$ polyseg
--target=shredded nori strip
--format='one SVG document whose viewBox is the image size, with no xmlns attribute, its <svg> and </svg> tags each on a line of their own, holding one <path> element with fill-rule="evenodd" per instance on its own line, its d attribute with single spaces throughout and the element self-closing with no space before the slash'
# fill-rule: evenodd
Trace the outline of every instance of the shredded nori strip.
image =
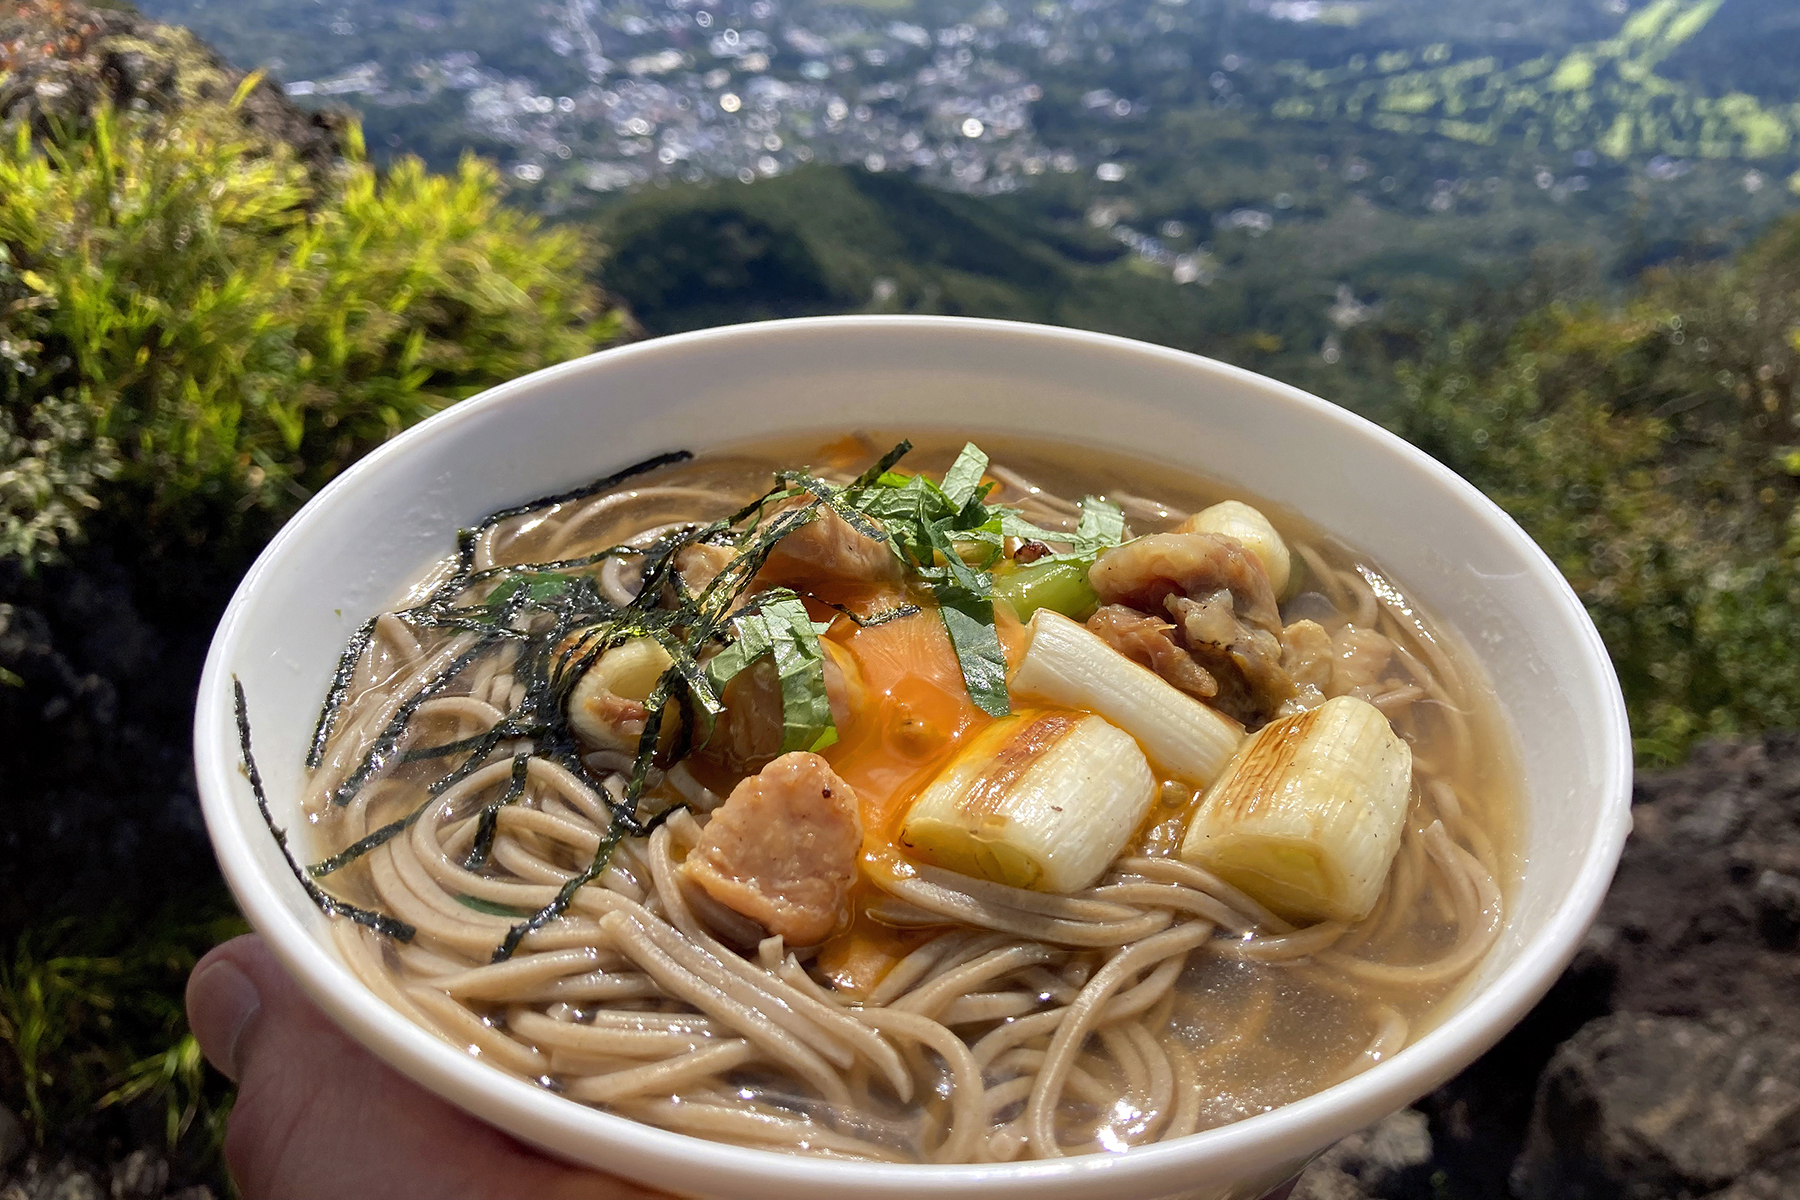
<svg viewBox="0 0 1800 1200">
<path fill-rule="evenodd" d="M 377 848 L 411 827 L 437 797 L 431 796 L 405 817 L 380 827 L 337 854 L 308 866 L 307 873 L 316 879 L 336 872 Z"/>
<path fill-rule="evenodd" d="M 813 496 L 847 523 L 858 533 L 869 539 L 885 543 L 889 540 L 886 529 L 843 501 L 843 493 L 826 482 L 801 471 L 778 472 L 776 478 Z"/>
<path fill-rule="evenodd" d="M 497 963 L 510 959 L 525 936 L 561 916 L 580 887 L 603 873 L 614 849 L 627 836 L 644 837 L 687 805 L 674 804 L 645 819 L 636 811 L 654 761 L 669 700 L 679 690 L 690 693 L 688 675 L 677 660 L 663 674 L 644 703 L 647 715 L 622 804 L 609 804 L 613 819 L 588 868 L 565 883 L 555 898 L 527 920 L 512 927 L 490 961 Z M 780 537 L 814 518 L 822 501 L 816 498 L 809 504 L 781 515 L 759 536 L 754 528 L 747 537 L 748 543 L 692 605 L 697 616 L 689 637 L 698 645 L 713 637 L 731 603 L 755 575 Z M 674 547 L 648 573 L 638 601 L 653 593 L 653 578 L 673 568 Z M 591 662 L 606 644 L 624 640 L 616 626 L 584 660 Z M 701 687 L 712 690 L 695 664 Z M 572 669 L 564 676 L 572 681 L 581 672 Z M 718 585 L 730 577 L 725 589 Z"/>
<path fill-rule="evenodd" d="M 525 911 L 513 906 L 507 905 L 466 894 L 459 894 L 455 896 L 457 902 L 470 909 L 490 915 L 509 917 L 519 917 L 528 915 Z"/>
<path fill-rule="evenodd" d="M 484 767 L 500 742 L 526 738 L 532 747 L 514 755 L 512 777 L 503 792 L 482 806 L 465 867 L 479 871 L 490 859 L 501 808 L 523 796 L 530 757 L 559 763 L 602 796 L 612 817 L 588 868 L 566 882 L 552 901 L 511 928 L 492 956 L 495 963 L 510 958 L 525 937 L 564 914 L 580 887 L 602 875 L 615 848 L 625 837 L 643 837 L 689 805 L 678 801 L 649 814 L 641 811 L 645 789 L 659 762 L 678 761 L 707 739 L 722 705 L 717 680 L 698 657 L 710 647 L 732 645 L 732 622 L 792 593 L 780 591 L 739 603 L 780 539 L 831 510 L 864 536 L 894 544 L 885 525 L 859 503 L 868 489 L 894 487 L 888 472 L 912 447 L 904 440 L 843 489 L 799 471 L 777 473 L 776 486 L 724 519 L 674 530 L 645 547 L 621 545 L 569 559 L 472 569 L 476 540 L 503 521 L 605 491 L 637 475 L 692 458 L 686 451 L 661 455 L 579 487 L 496 512 L 458 535 L 456 569 L 417 604 L 396 614 L 414 627 L 473 632 L 478 640 L 404 701 L 354 771 L 332 792 L 333 803 L 344 804 L 388 766 L 467 753 L 467 757 L 429 786 L 430 797 L 418 809 L 308 870 L 315 877 L 340 869 L 407 829 L 446 789 Z M 569 692 L 603 653 L 638 636 L 655 638 L 672 660 L 644 703 L 648 714 L 621 797 L 617 799 L 586 765 L 566 714 Z M 512 678 L 525 683 L 522 699 L 495 728 L 468 738 L 394 754 L 419 706 L 448 687 L 482 656 L 511 643 L 519 647 Z M 345 649 L 308 753 L 309 768 L 321 762 L 359 660 L 375 635 L 371 619 Z M 674 569 L 678 551 L 694 543 L 730 546 L 732 559 L 698 594 L 688 593 Z M 639 592 L 623 606 L 608 599 L 583 568 L 628 555 L 641 557 Z M 311 883 L 289 855 L 289 862 L 320 907 L 405 940 L 413 933 L 403 922 L 338 901 Z M 904 603 L 866 617 L 831 604 L 863 628 L 920 613 L 918 604 Z M 975 572 L 952 560 L 939 583 L 978 581 Z M 953 526 L 987 519 L 978 492 Z M 674 746 L 661 746 L 665 719 L 685 713 Z M 514 915 L 514 910 L 459 896 L 468 907 Z M 499 580 L 484 600 L 466 600 L 472 587 Z M 248 760 L 248 729 L 239 688 L 240 725 Z M 801 500 L 765 520 L 771 503 Z M 943 528 L 931 539 L 950 549 Z"/>
<path fill-rule="evenodd" d="M 308 873 L 317 878 L 336 872 L 410 828 L 455 780 L 445 781 L 441 780 L 429 787 L 427 799 L 406 816 L 375 830 L 337 854 L 307 867 Z M 464 764 L 458 779 L 473 773 L 473 768 L 485 765 L 486 750 Z M 484 741 L 490 735 L 484 734 L 465 741 L 476 743 Z M 521 759 L 530 758 L 529 754 L 517 756 Z"/>
<path fill-rule="evenodd" d="M 836 611 L 847 618 L 859 628 L 873 628 L 901 618 L 918 615 L 924 610 L 918 605 L 908 602 L 865 616 L 857 613 L 846 606 L 828 601 L 819 600 L 818 602 Z"/>
<path fill-rule="evenodd" d="M 677 450 L 659 454 L 570 490 L 540 497 L 534 500 L 489 514 L 471 533 L 472 538 L 503 521 L 548 507 L 587 497 L 616 486 L 630 479 L 663 467 L 686 462 L 693 458 L 692 451 Z"/>
<path fill-rule="evenodd" d="M 852 497 L 873 485 L 913 449 L 913 443 L 904 439 L 873 464 L 846 489 L 846 494 Z"/>
<path fill-rule="evenodd" d="M 485 866 L 491 853 L 496 834 L 499 809 L 518 800 L 524 793 L 531 754 L 522 753 L 514 756 L 510 779 L 506 789 L 499 798 L 483 806 L 479 816 L 476 838 L 462 866 L 473 873 Z"/>
<path fill-rule="evenodd" d="M 445 743 L 408 750 L 400 756 L 397 763 L 404 764 L 445 756 L 492 745 L 491 737 L 498 731 L 502 733 L 500 740 L 537 737 L 547 730 L 544 726 L 520 726 L 508 720 L 483 733 Z"/>
<path fill-rule="evenodd" d="M 370 618 L 362 624 L 347 644 L 332 677 L 327 697 L 314 730 L 305 761 L 307 769 L 315 769 L 321 764 L 324 750 L 334 729 L 337 716 L 347 695 L 358 661 L 371 642 L 379 616 Z"/>
<path fill-rule="evenodd" d="M 511 927 L 502 942 L 495 950 L 490 961 L 496 964 L 510 959 L 524 937 L 559 917 L 571 901 L 578 890 L 603 873 L 612 853 L 627 834 L 627 829 L 621 821 L 615 820 L 601 839 L 592 861 L 587 868 L 567 881 L 550 903 L 527 919 Z"/>
<path fill-rule="evenodd" d="M 246 697 L 242 682 L 233 676 L 236 721 L 243 766 L 260 813 L 294 875 L 310 898 L 323 911 L 331 915 L 345 917 L 372 930 L 404 942 L 412 940 L 417 932 L 413 926 L 386 915 L 344 902 L 324 891 L 302 869 L 290 850 L 286 832 L 274 822 L 261 776 L 253 755 Z"/>
<path fill-rule="evenodd" d="M 361 764 L 331 795 L 332 804 L 340 806 L 348 804 L 365 783 L 386 764 L 386 758 L 394 749 L 418 707 L 444 688 L 481 655 L 491 648 L 491 642 L 477 641 L 475 645 L 458 656 L 432 679 L 404 701 L 365 755 Z"/>
<path fill-rule="evenodd" d="M 485 766 L 488 755 L 504 740 L 510 740 L 503 722 L 478 737 L 479 741 L 467 759 L 447 774 L 432 782 L 427 789 L 429 794 L 434 797 L 439 796 Z"/>
</svg>

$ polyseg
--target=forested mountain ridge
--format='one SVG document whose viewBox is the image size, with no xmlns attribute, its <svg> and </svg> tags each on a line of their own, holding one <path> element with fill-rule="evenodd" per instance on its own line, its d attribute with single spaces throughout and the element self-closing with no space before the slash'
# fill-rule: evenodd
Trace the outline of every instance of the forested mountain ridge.
<svg viewBox="0 0 1800 1200">
<path fill-rule="evenodd" d="M 881 266 L 854 240 L 817 236 L 831 284 L 794 277 L 795 295 L 775 296 L 764 279 L 750 312 L 845 310 L 875 305 L 882 311 L 1030 312 L 1225 355 L 1373 413 L 1393 395 L 1384 365 L 1396 349 L 1390 332 L 1454 306 L 1471 285 L 1516 283 L 1535 252 L 1591 259 L 1594 278 L 1615 287 L 1655 262 L 1727 254 L 1794 202 L 1800 174 L 1800 13 L 1780 0 L 1514 0 L 1492 3 L 1409 0 L 889 0 L 881 4 L 782 0 L 546 0 L 499 14 L 474 0 L 355 0 L 293 5 L 267 0 L 144 0 L 152 10 L 195 25 L 241 61 L 264 63 L 313 103 L 354 105 L 377 155 L 407 151 L 446 166 L 470 145 L 507 167 L 517 203 L 606 228 L 636 289 L 657 253 L 628 246 L 650 211 L 743 209 L 750 224 L 780 224 L 787 199 L 827 185 L 782 178 L 825 163 L 982 198 L 993 226 L 1053 252 L 1043 295 L 1011 278 L 977 305 L 969 278 L 912 286 L 906 257 Z M 875 229 L 874 187 L 853 174 L 834 192 L 849 208 L 821 224 Z M 682 286 L 668 279 L 636 297 L 652 332 L 715 317 L 661 313 Z"/>
</svg>

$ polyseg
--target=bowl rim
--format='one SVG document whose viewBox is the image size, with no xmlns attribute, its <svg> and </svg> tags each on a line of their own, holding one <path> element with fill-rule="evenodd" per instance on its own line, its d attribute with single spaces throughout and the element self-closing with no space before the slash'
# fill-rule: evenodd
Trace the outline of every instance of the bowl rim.
<svg viewBox="0 0 1800 1200">
<path fill-rule="evenodd" d="M 196 702 L 195 777 L 216 859 L 242 910 L 290 974 L 348 1035 L 435 1094 L 537 1144 L 604 1143 L 621 1154 L 619 1172 L 655 1183 L 638 1164 L 675 1160 L 687 1175 L 716 1174 L 767 1189 L 782 1184 L 859 1189 L 896 1197 L 916 1188 L 1022 1184 L 1075 1196 L 1083 1181 L 1117 1186 L 1130 1179 L 1152 1189 L 1191 1185 L 1194 1166 L 1255 1166 L 1267 1144 L 1321 1146 L 1356 1131 L 1433 1089 L 1491 1047 L 1540 999 L 1573 956 L 1607 891 L 1630 826 L 1632 747 L 1623 698 L 1607 651 L 1582 604 L 1543 551 L 1492 501 L 1436 460 L 1379 425 L 1291 385 L 1210 358 L 1112 335 L 1022 322 L 956 317 L 861 315 L 774 320 L 705 329 L 607 349 L 510 380 L 441 411 L 373 450 L 320 490 L 269 541 L 236 589 L 209 647 Z M 988 337 L 1043 341 L 1152 359 L 1194 373 L 1235 381 L 1407 460 L 1461 500 L 1555 599 L 1556 617 L 1587 646 L 1582 667 L 1606 700 L 1594 757 L 1601 780 L 1595 834 L 1568 889 L 1508 967 L 1420 1038 L 1387 1060 L 1344 1082 L 1277 1108 L 1179 1139 L 1137 1147 L 1128 1152 L 998 1164 L 886 1164 L 822 1158 L 708 1141 L 593 1109 L 497 1071 L 422 1029 L 372 993 L 279 896 L 289 877 L 262 872 L 253 862 L 250 838 L 267 834 L 246 797 L 235 737 L 227 737 L 221 714 L 230 711 L 234 661 L 248 616 L 291 546 L 332 506 L 353 502 L 358 489 L 392 462 L 495 407 L 523 402 L 548 383 L 621 365 L 681 356 L 699 345 L 836 335 L 851 332 L 903 338 Z"/>
</svg>

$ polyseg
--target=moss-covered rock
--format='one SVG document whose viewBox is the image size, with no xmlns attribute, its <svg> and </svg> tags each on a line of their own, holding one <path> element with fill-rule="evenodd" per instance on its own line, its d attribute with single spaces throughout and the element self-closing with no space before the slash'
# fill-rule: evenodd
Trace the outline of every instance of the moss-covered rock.
<svg viewBox="0 0 1800 1200">
<path fill-rule="evenodd" d="M 168 114 L 200 104 L 227 104 L 245 83 L 246 73 L 233 68 L 185 28 L 157 23 L 121 4 L 78 3 L 73 0 L 11 0 L 0 18 L 0 120 L 24 120 L 42 137 L 85 124 L 94 111 L 108 105 L 122 110 Z M 343 112 L 310 112 L 294 104 L 277 85 L 257 77 L 237 107 L 237 117 L 249 135 L 290 147 L 298 160 L 317 170 L 337 163 L 343 151 L 349 122 Z"/>
<path fill-rule="evenodd" d="M 0 288 L 0 558 L 45 561 L 63 552 L 97 508 L 137 526 L 149 541 L 257 538 L 361 453 L 426 415 L 490 385 L 592 350 L 624 332 L 625 318 L 591 282 L 595 249 L 572 227 L 549 228 L 503 202 L 505 187 L 493 166 L 469 157 L 449 176 L 404 157 L 381 172 L 364 159 L 357 126 L 302 113 L 273 85 L 230 69 L 186 31 L 58 0 L 27 0 L 0 25 Z"/>
</svg>

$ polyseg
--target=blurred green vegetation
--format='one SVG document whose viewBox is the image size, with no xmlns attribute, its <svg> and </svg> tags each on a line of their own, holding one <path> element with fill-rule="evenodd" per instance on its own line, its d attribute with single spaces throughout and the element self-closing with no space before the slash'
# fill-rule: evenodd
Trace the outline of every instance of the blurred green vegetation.
<svg viewBox="0 0 1800 1200">
<path fill-rule="evenodd" d="M 79 534 L 85 513 L 103 504 L 133 506 L 148 528 L 180 536 L 219 536 L 238 529 L 246 512 L 278 520 L 360 454 L 436 409 L 504 379 L 586 352 L 619 333 L 619 315 L 605 310 L 590 280 L 591 244 L 573 228 L 539 229 L 537 219 L 502 205 L 499 177 L 488 163 L 468 157 L 450 177 L 403 158 L 378 175 L 352 135 L 341 167 L 312 174 L 285 144 L 253 137 L 235 117 L 233 103 L 184 106 L 164 117 L 101 110 L 40 140 L 21 124 L 0 145 L 0 355 L 6 366 L 0 399 L 0 554 L 41 561 Z"/>
<path fill-rule="evenodd" d="M 37 1141 L 95 1122 L 109 1110 L 132 1106 L 139 1124 L 157 1124 L 167 1151 L 185 1156 L 192 1170 L 216 1169 L 232 1095 L 224 1079 L 207 1071 L 194 1038 L 187 1030 L 182 1000 L 187 973 L 209 948 L 248 929 L 226 901 L 199 913 L 172 908 L 146 919 L 119 910 L 98 921 L 52 920 L 21 932 L 0 965 L 0 1041 L 11 1054 L 0 1062 L 6 1104 L 16 1107 Z"/>
<path fill-rule="evenodd" d="M 1575 587 L 1610 649 L 1628 700 L 1639 760 L 1650 765 L 1676 762 L 1697 739 L 1800 724 L 1800 427 L 1800 215 L 1788 216 L 1731 262 L 1658 268 L 1621 303 L 1573 299 L 1566 283 L 1541 276 L 1512 313 L 1491 310 L 1441 330 L 1397 371 L 1403 387 L 1395 428 L 1487 491 L 1533 535 Z"/>
</svg>

